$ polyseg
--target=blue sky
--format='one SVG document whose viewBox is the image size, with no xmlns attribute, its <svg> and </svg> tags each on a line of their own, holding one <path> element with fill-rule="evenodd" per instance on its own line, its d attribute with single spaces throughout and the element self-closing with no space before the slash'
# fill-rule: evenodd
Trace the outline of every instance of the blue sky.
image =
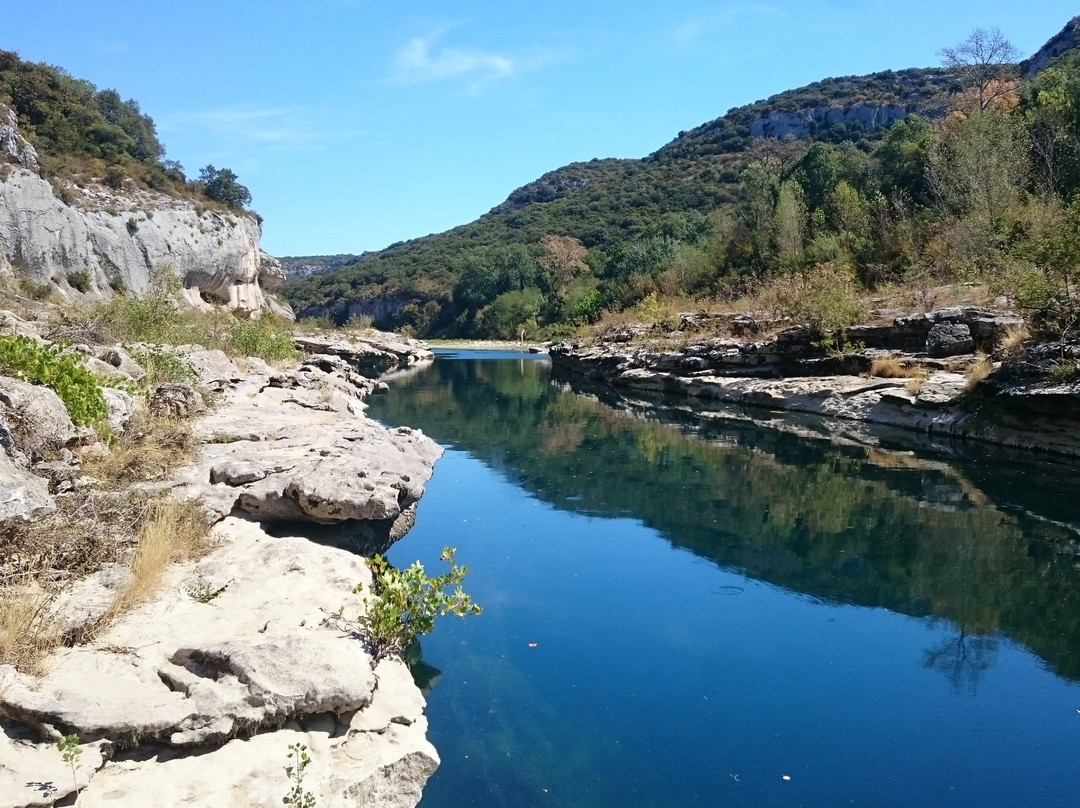
<svg viewBox="0 0 1080 808">
<path fill-rule="evenodd" d="M 1025 55 L 1031 54 L 1080 10 L 1074 2 L 1047 0 L 1030 3 L 957 0 L 762 0 L 670 0 L 666 3 L 565 1 L 458 0 L 454 3 L 402 0 L 184 1 L 171 3 L 39 0 L 7 8 L 0 23 L 0 47 L 33 62 L 46 62 L 134 100 L 155 120 L 168 157 L 180 161 L 191 178 L 207 163 L 236 170 L 265 220 L 263 246 L 274 255 L 358 253 L 469 222 L 505 199 L 509 192 L 556 167 L 596 157 L 643 157 L 686 130 L 739 106 L 825 77 L 940 64 L 939 49 L 962 42 L 976 27 L 997 27 Z"/>
</svg>

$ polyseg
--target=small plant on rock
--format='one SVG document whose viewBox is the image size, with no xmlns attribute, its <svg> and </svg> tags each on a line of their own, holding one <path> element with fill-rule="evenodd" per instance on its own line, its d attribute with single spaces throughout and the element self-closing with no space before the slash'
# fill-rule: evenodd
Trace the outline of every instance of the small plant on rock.
<svg viewBox="0 0 1080 808">
<path fill-rule="evenodd" d="M 76 803 L 78 802 L 79 792 L 79 788 L 76 774 L 79 758 L 82 752 L 79 736 L 75 733 L 62 738 L 58 743 L 58 748 L 61 753 L 63 761 L 69 765 L 71 769 L 74 789 L 76 796 Z"/>
<path fill-rule="evenodd" d="M 70 271 L 67 275 L 67 279 L 70 286 L 80 292 L 85 293 L 90 289 L 92 280 L 89 272 L 85 270 Z"/>
<path fill-rule="evenodd" d="M 290 744 L 287 759 L 289 763 L 284 768 L 286 775 L 290 782 L 290 789 L 282 801 L 284 805 L 291 806 L 295 808 L 313 808 L 316 804 L 316 799 L 313 793 L 303 789 L 303 780 L 305 771 L 310 762 L 310 758 L 305 744 Z"/>
<path fill-rule="evenodd" d="M 482 609 L 462 590 L 461 584 L 469 568 L 455 564 L 455 548 L 445 547 L 439 559 L 449 565 L 449 571 L 430 579 L 420 562 L 416 561 L 404 570 L 395 569 L 379 554 L 365 562 L 373 575 L 370 596 L 364 596 L 365 611 L 354 625 L 367 641 L 373 656 L 376 660 L 400 653 L 416 638 L 431 631 L 437 617 L 452 614 L 460 617 L 481 613 Z M 358 584 L 353 591 L 357 594 L 363 590 L 363 584 Z M 342 620 L 340 610 L 333 619 Z"/>
</svg>

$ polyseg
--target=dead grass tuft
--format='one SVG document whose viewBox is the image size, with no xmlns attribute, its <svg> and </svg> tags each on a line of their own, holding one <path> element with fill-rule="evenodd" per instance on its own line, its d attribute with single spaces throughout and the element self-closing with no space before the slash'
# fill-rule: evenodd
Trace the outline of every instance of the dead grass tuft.
<svg viewBox="0 0 1080 808">
<path fill-rule="evenodd" d="M 1031 338 L 1032 335 L 1026 323 L 1021 325 L 1008 327 L 1004 333 L 1000 341 L 999 348 L 1002 354 L 1007 357 L 1017 353 L 1024 343 Z"/>
<path fill-rule="evenodd" d="M 993 370 L 993 363 L 989 356 L 982 353 L 978 353 L 975 360 L 968 368 L 965 374 L 964 392 L 972 392 L 977 386 L 981 382 L 988 377 Z"/>
<path fill-rule="evenodd" d="M 11 665 L 24 672 L 33 673 L 39 672 L 41 663 L 50 650 L 58 646 L 62 638 L 54 608 L 57 593 L 44 588 L 28 578 L 20 582 L 0 587 L 0 664 Z"/>
<path fill-rule="evenodd" d="M 869 376 L 884 378 L 916 378 L 924 375 L 924 371 L 917 365 L 906 364 L 901 360 L 895 357 L 874 359 L 869 372 Z"/>
<path fill-rule="evenodd" d="M 905 391 L 911 395 L 918 396 L 922 389 L 926 381 L 926 376 L 918 376 L 910 379 L 904 386 Z"/>
<path fill-rule="evenodd" d="M 165 416 L 156 416 L 143 409 L 132 418 L 124 432 L 115 439 L 106 453 L 84 457 L 84 467 L 88 473 L 109 485 L 121 485 L 132 482 L 164 478 L 174 469 L 187 463 L 194 457 L 199 444 L 188 422 Z"/>
<path fill-rule="evenodd" d="M 191 503 L 172 500 L 155 500 L 148 504 L 145 517 L 138 531 L 138 544 L 130 564 L 132 577 L 125 589 L 119 593 L 106 614 L 103 622 L 107 623 L 138 605 L 148 600 L 159 590 L 163 576 L 170 563 L 196 558 L 210 550 L 209 527 L 200 510 Z"/>
</svg>

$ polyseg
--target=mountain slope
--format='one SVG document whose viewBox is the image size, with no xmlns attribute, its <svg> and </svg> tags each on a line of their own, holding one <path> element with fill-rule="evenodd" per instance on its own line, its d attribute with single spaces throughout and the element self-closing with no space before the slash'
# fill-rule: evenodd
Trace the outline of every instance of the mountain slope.
<svg viewBox="0 0 1080 808">
<path fill-rule="evenodd" d="M 420 335 L 491 335 L 591 319 L 601 308 L 624 308 L 650 293 L 720 293 L 781 264 L 777 220 L 783 183 L 796 178 L 799 192 L 787 201 L 804 209 L 790 268 L 810 260 L 807 242 L 827 231 L 838 214 L 826 200 L 841 180 L 852 197 L 857 220 L 881 220 L 892 202 L 908 207 L 930 204 L 927 152 L 930 134 L 921 119 L 941 120 L 947 111 L 967 104 L 960 72 L 938 68 L 904 70 L 822 80 L 728 112 L 721 117 L 684 132 L 642 160 L 596 160 L 561 167 L 514 191 L 506 200 L 473 223 L 365 255 L 351 268 L 287 282 L 283 291 L 301 315 L 372 315 L 381 327 L 408 327 Z M 575 238 L 586 251 L 581 268 L 560 279 L 549 244 L 552 237 Z M 1025 65 L 1045 65 L 1071 48 L 1070 25 Z M 847 256 L 861 266 L 894 262 L 889 255 L 872 260 L 866 243 Z M 752 164 L 763 168 L 763 177 L 744 173 Z M 917 115 L 909 130 L 890 129 Z M 1015 106 L 1023 89 L 1008 92 Z M 763 187 L 756 201 L 753 180 Z M 875 248 L 884 248 L 879 232 Z"/>
</svg>

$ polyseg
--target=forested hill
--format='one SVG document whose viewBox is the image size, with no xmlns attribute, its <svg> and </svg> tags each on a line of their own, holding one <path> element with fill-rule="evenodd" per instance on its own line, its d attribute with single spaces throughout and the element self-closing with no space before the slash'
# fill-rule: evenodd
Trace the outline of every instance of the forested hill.
<svg viewBox="0 0 1080 808">
<path fill-rule="evenodd" d="M 1064 194 L 1070 172 L 1055 164 L 1053 180 L 1040 173 L 1031 123 L 1040 116 L 1039 80 L 1023 80 L 1017 54 L 999 32 L 976 31 L 978 48 L 956 46 L 946 67 L 890 71 L 864 76 L 826 79 L 731 111 L 685 133 L 641 160 L 598 159 L 559 168 L 520 188 L 476 222 L 364 256 L 352 267 L 288 282 L 285 292 L 300 314 L 374 315 L 383 327 L 407 327 L 419 335 L 517 335 L 522 329 L 536 336 L 597 318 L 601 309 L 620 310 L 651 296 L 727 296 L 775 276 L 827 264 L 860 285 L 929 268 L 943 273 L 987 258 L 926 256 L 922 237 L 900 250 L 895 243 L 902 228 L 924 227 L 929 216 L 963 216 L 969 201 L 943 197 L 961 181 L 942 176 L 946 164 L 961 165 L 950 139 L 968 137 L 957 118 L 987 123 L 1004 121 L 1009 133 L 970 149 L 1015 147 L 1028 153 L 1019 162 L 1031 171 L 1006 181 L 1032 190 L 1048 181 Z M 1074 60 L 1069 49 L 1074 42 L 1072 23 L 1057 38 L 1056 58 L 1043 60 L 1064 73 L 1059 82 L 1063 93 L 1073 93 Z M 1059 156 L 1069 153 L 1069 124 L 1061 123 Z"/>
</svg>

